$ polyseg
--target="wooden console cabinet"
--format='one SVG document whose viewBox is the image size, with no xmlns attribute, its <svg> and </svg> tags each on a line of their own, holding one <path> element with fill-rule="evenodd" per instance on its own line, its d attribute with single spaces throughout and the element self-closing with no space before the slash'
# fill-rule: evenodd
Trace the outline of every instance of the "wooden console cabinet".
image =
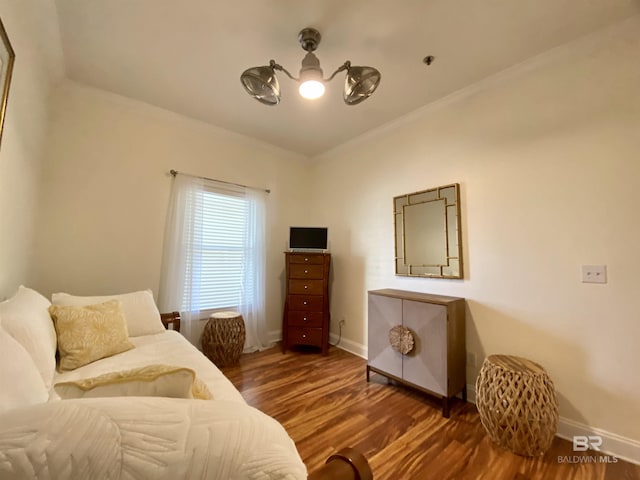
<svg viewBox="0 0 640 480">
<path fill-rule="evenodd" d="M 327 253 L 311 253 L 285 252 L 286 260 L 286 293 L 284 309 L 282 333 L 282 349 L 283 353 L 293 345 L 309 345 L 321 348 L 323 356 L 328 353 L 330 316 L 329 309 L 329 276 L 331 255 Z"/>
<path fill-rule="evenodd" d="M 442 415 L 449 418 L 449 400 L 461 391 L 464 401 L 466 398 L 465 302 L 463 298 L 452 297 L 389 289 L 368 291 L 368 349 L 367 382 L 372 371 L 438 397 L 442 400 Z M 408 328 L 414 341 L 414 348 L 407 354 L 400 353 L 392 347 L 389 337 L 390 329 L 398 325 Z"/>
</svg>

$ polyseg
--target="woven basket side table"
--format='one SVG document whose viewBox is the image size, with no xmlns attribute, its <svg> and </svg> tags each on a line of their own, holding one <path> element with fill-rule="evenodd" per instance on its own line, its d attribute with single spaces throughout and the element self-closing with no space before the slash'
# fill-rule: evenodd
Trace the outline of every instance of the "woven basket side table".
<svg viewBox="0 0 640 480">
<path fill-rule="evenodd" d="M 245 325 L 241 314 L 237 312 L 227 311 L 213 313 L 207 323 L 202 336 L 202 346 L 203 352 L 217 367 L 230 366 L 237 364 L 242 353 L 244 346 L 246 335 Z"/>
<path fill-rule="evenodd" d="M 476 403 L 482 423 L 490 438 L 499 446 L 522 456 L 540 456 L 550 447 L 557 428 L 559 414 L 558 402 L 553 383 L 544 368 L 538 364 L 524 358 L 506 355 L 491 355 L 485 359 L 476 383 Z"/>
</svg>

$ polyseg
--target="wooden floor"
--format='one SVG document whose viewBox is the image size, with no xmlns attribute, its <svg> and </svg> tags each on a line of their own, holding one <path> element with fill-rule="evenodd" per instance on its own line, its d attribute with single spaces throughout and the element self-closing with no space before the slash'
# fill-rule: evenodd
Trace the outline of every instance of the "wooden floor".
<svg viewBox="0 0 640 480">
<path fill-rule="evenodd" d="M 550 450 L 543 457 L 529 458 L 517 456 L 494 445 L 484 433 L 475 405 L 460 401 L 453 401 L 450 419 L 442 418 L 438 403 L 422 394 L 397 385 L 389 384 L 383 376 L 372 374 L 370 383 L 366 382 L 365 369 L 366 361 L 332 346 L 329 356 L 324 357 L 315 352 L 288 352 L 283 355 L 278 347 L 258 353 L 243 355 L 239 366 L 222 369 L 249 403 L 280 421 L 293 439 L 303 460 L 310 471 L 314 471 L 336 450 L 348 446 L 358 449 L 368 458 L 376 480 L 444 480 L 448 479 L 529 480 L 640 480 L 640 467 L 620 460 L 615 463 L 603 463 L 590 457 L 594 452 L 573 453 L 571 442 L 555 438 Z"/>
</svg>

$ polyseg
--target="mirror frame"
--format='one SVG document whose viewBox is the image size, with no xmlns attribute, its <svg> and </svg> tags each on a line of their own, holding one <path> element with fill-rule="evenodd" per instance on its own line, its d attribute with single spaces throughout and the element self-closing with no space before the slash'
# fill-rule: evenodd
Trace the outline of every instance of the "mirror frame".
<svg viewBox="0 0 640 480">
<path fill-rule="evenodd" d="M 394 263 L 395 274 L 400 276 L 453 279 L 462 279 L 464 274 L 462 251 L 460 203 L 460 189 L 458 183 L 454 183 L 394 197 L 393 201 L 394 235 L 395 256 Z M 404 207 L 428 202 L 445 200 L 444 216 L 443 220 L 444 224 L 445 250 L 446 263 L 440 264 L 405 264 L 405 228 Z M 454 189 L 453 201 L 450 195 L 444 195 L 444 191 L 452 188 Z M 455 239 L 456 245 L 451 245 L 451 239 Z M 453 212 L 455 219 L 449 218 Z M 450 231 L 453 225 L 455 232 Z M 401 264 L 407 268 L 399 268 Z"/>
</svg>

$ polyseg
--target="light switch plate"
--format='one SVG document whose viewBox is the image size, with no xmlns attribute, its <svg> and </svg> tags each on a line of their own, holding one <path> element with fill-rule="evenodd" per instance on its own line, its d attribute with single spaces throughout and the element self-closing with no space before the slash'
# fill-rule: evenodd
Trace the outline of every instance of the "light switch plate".
<svg viewBox="0 0 640 480">
<path fill-rule="evenodd" d="M 582 283 L 607 283 L 606 265 L 582 265 Z"/>
</svg>

